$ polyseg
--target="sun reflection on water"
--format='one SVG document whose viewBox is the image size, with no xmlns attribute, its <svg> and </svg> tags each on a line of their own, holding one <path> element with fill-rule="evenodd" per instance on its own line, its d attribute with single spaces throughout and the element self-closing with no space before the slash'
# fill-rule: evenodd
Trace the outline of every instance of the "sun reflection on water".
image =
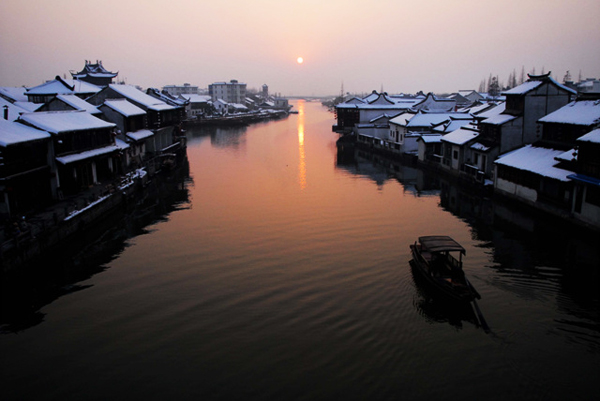
<svg viewBox="0 0 600 401">
<path fill-rule="evenodd" d="M 301 191 L 305 189 L 307 184 L 306 175 L 306 162 L 305 158 L 304 135 L 304 102 L 305 101 L 301 100 L 297 103 L 298 107 L 298 130 L 299 152 L 299 175 L 298 180 L 300 185 Z"/>
</svg>

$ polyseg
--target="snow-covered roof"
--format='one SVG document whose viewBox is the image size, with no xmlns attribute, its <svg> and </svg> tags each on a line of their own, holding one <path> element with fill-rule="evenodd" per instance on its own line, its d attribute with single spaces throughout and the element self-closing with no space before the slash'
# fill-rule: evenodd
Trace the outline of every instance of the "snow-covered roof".
<svg viewBox="0 0 600 401">
<path fill-rule="evenodd" d="M 421 110 L 425 111 L 436 112 L 449 112 L 455 109 L 456 103 L 455 99 L 438 98 L 432 93 L 428 93 L 426 97 L 422 100 L 415 103 L 412 108 L 415 111 Z"/>
<path fill-rule="evenodd" d="M 85 77 L 86 75 L 91 77 L 102 78 L 112 78 L 116 76 L 118 74 L 114 73 L 87 73 L 89 74 L 82 75 L 76 74 L 75 77 Z"/>
<path fill-rule="evenodd" d="M 396 103 L 391 99 L 385 93 L 381 93 L 378 97 L 374 99 L 369 101 L 369 104 L 390 105 L 392 105 Z"/>
<path fill-rule="evenodd" d="M 583 142 L 600 143 L 600 128 L 592 131 L 588 133 L 577 139 L 578 142 Z"/>
<path fill-rule="evenodd" d="M 336 105 L 336 108 L 341 109 L 351 109 L 370 110 L 368 109 L 377 110 L 386 110 L 384 109 L 393 110 L 398 110 L 398 111 L 410 109 L 417 101 L 407 100 L 402 100 L 392 103 L 383 103 L 385 104 L 378 103 L 374 103 L 370 104 L 366 103 L 358 104 L 353 104 L 345 103 Z"/>
<path fill-rule="evenodd" d="M 120 139 L 116 138 L 115 139 L 115 145 L 120 149 L 126 149 L 130 148 L 130 145 L 124 141 Z"/>
<path fill-rule="evenodd" d="M 502 92 L 503 95 L 521 95 L 531 91 L 535 89 L 544 83 L 544 82 L 540 80 L 537 80 L 533 81 L 527 81 L 509 90 L 505 91 Z"/>
<path fill-rule="evenodd" d="M 169 105 L 165 103 L 161 103 L 163 104 L 157 104 L 148 106 L 149 111 L 150 110 L 157 111 L 162 111 L 173 110 L 176 108 L 173 106 Z"/>
<path fill-rule="evenodd" d="M 26 89 L 23 87 L 0 87 L 0 95 L 8 98 L 11 99 L 16 102 L 20 101 L 21 102 L 27 102 L 27 96 L 25 95 Z"/>
<path fill-rule="evenodd" d="M 547 115 L 539 119 L 539 122 L 548 123 L 553 123 L 570 124 L 587 126 L 600 123 L 600 100 L 583 100 L 581 101 L 574 101 Z"/>
<path fill-rule="evenodd" d="M 507 114 L 500 114 L 487 118 L 481 122 L 481 123 L 496 125 L 501 125 L 516 119 L 518 117 Z"/>
<path fill-rule="evenodd" d="M 366 103 L 366 101 L 357 97 L 353 97 L 349 99 L 343 102 L 343 103 L 352 104 L 362 104 Z"/>
<path fill-rule="evenodd" d="M 531 172 L 542 176 L 552 178 L 566 182 L 571 180 L 566 177 L 574 172 L 555 167 L 559 162 L 555 158 L 561 155 L 565 151 L 546 148 L 536 147 L 527 144 L 526 146 L 506 154 L 498 158 L 494 163 L 498 165 L 511 167 L 519 170 Z"/>
<path fill-rule="evenodd" d="M 146 92 L 149 96 L 153 97 L 162 101 L 171 106 L 178 107 L 183 107 L 187 105 L 188 101 L 184 98 L 180 97 L 176 97 L 166 92 L 162 92 L 156 88 L 148 88 Z"/>
<path fill-rule="evenodd" d="M 470 149 L 477 150 L 485 152 L 489 150 L 491 148 L 478 142 L 476 142 L 470 146 Z"/>
<path fill-rule="evenodd" d="M 104 101 L 104 105 L 124 116 L 127 117 L 146 114 L 146 112 L 133 104 L 126 99 L 113 99 Z"/>
<path fill-rule="evenodd" d="M 26 113 L 21 115 L 20 119 L 38 128 L 49 132 L 55 134 L 62 132 L 77 131 L 92 129 L 110 128 L 115 127 L 115 124 L 104 121 L 86 112 L 80 111 L 52 111 L 50 112 L 44 112 Z"/>
<path fill-rule="evenodd" d="M 30 111 L 23 108 L 16 104 L 14 104 L 1 97 L 0 98 L 0 118 L 4 119 L 4 107 L 7 107 L 8 113 L 8 120 L 15 121 L 22 114 Z M 42 105 L 37 105 L 40 106 Z"/>
<path fill-rule="evenodd" d="M 506 104 L 507 103 L 503 102 L 495 106 L 477 114 L 476 115 L 478 119 L 484 119 L 492 117 L 500 114 L 504 112 L 506 108 Z"/>
<path fill-rule="evenodd" d="M 384 113 L 368 121 L 372 123 L 382 119 L 385 120 L 387 119 L 388 121 L 398 115 L 397 114 L 392 114 Z"/>
<path fill-rule="evenodd" d="M 456 145 L 462 145 L 470 141 L 475 139 L 479 136 L 479 132 L 474 130 L 462 127 L 458 129 L 443 136 L 442 141 L 450 143 Z"/>
<path fill-rule="evenodd" d="M 474 115 L 476 115 L 482 113 L 482 112 L 492 108 L 495 107 L 495 103 L 489 102 L 485 102 L 474 106 L 470 106 L 462 108 L 457 110 L 459 112 L 470 113 Z"/>
<path fill-rule="evenodd" d="M 465 120 L 469 121 L 474 118 L 468 113 L 422 113 L 420 112 L 410 119 L 406 125 L 406 127 L 410 128 L 419 127 L 430 127 L 433 125 L 439 124 L 443 122 L 452 118 L 456 120 Z"/>
<path fill-rule="evenodd" d="M 459 119 L 455 119 L 449 118 L 451 119 L 441 124 L 437 125 L 433 130 L 437 132 L 445 133 L 449 133 L 459 129 L 466 126 L 470 126 L 473 120 Z"/>
<path fill-rule="evenodd" d="M 94 157 L 103 155 L 118 151 L 121 149 L 115 145 L 110 145 L 105 147 L 104 147 L 82 152 L 59 157 L 55 158 L 58 162 L 64 165 L 74 162 L 88 159 Z"/>
<path fill-rule="evenodd" d="M 501 95 L 522 95 L 527 93 L 537 88 L 541 85 L 545 83 L 550 83 L 568 92 L 575 94 L 578 92 L 566 86 L 559 83 L 549 76 L 550 72 L 548 74 L 537 76 L 530 75 L 530 79 L 522 84 L 518 86 L 507 91 L 503 91 Z"/>
<path fill-rule="evenodd" d="M 28 112 L 33 112 L 37 110 L 43 106 L 45 104 L 41 103 L 38 104 L 31 102 L 26 101 L 24 102 L 19 101 L 14 103 L 14 105 L 26 110 Z"/>
<path fill-rule="evenodd" d="M 567 151 L 562 153 L 555 157 L 556 160 L 569 162 L 578 160 L 577 159 L 577 153 L 575 149 L 571 149 Z"/>
<path fill-rule="evenodd" d="M 102 89 L 95 85 L 79 80 L 68 80 L 58 78 L 27 90 L 26 95 L 42 95 L 65 94 L 77 94 L 96 93 Z"/>
<path fill-rule="evenodd" d="M 14 144 L 49 138 L 50 134 L 32 127 L 16 122 L 0 119 L 0 145 L 5 147 Z"/>
<path fill-rule="evenodd" d="M 80 78 L 88 76 L 94 77 L 111 78 L 115 77 L 119 73 L 114 73 L 109 71 L 104 68 L 101 61 L 97 61 L 95 64 L 90 61 L 86 60 L 84 68 L 78 73 L 72 72 L 71 73 L 73 77 L 80 77 Z"/>
<path fill-rule="evenodd" d="M 389 95 L 385 93 L 378 93 L 374 91 L 363 99 L 355 97 L 337 105 L 336 108 L 341 109 L 379 109 L 386 110 L 384 109 L 397 110 L 408 109 L 422 101 L 422 99 L 413 98 L 409 98 L 398 96 Z"/>
<path fill-rule="evenodd" d="M 57 95 L 57 99 L 58 99 L 78 110 L 86 111 L 92 114 L 99 114 L 100 112 L 97 107 L 74 95 Z"/>
<path fill-rule="evenodd" d="M 412 112 L 404 112 L 391 119 L 390 120 L 389 122 L 393 124 L 404 126 L 415 116 L 416 116 L 416 113 Z"/>
<path fill-rule="evenodd" d="M 466 97 L 474 93 L 478 95 L 480 95 L 474 90 L 459 90 L 458 93 L 459 94 L 464 97 Z"/>
<path fill-rule="evenodd" d="M 145 93 L 141 91 L 135 87 L 130 85 L 118 84 L 110 84 L 109 87 L 116 92 L 130 100 L 147 108 L 148 109 L 156 111 L 171 110 L 176 109 L 172 106 L 168 105 L 164 102 Z"/>
<path fill-rule="evenodd" d="M 188 100 L 192 103 L 205 103 L 211 100 L 211 97 L 206 95 L 188 94 L 181 94 L 180 96 L 187 100 Z M 248 98 L 247 98 L 246 100 L 252 100 Z"/>
<path fill-rule="evenodd" d="M 133 132 L 129 132 L 125 135 L 129 138 L 135 141 L 139 141 L 145 139 L 155 134 L 149 130 L 143 129 Z"/>
<path fill-rule="evenodd" d="M 422 134 L 419 139 L 423 141 L 425 143 L 440 143 L 442 138 L 443 138 L 443 135 L 439 134 Z"/>
<path fill-rule="evenodd" d="M 363 101 L 367 102 L 371 102 L 375 100 L 379 97 L 379 94 L 375 91 L 372 92 L 372 93 L 363 98 Z"/>
<path fill-rule="evenodd" d="M 246 83 L 240 82 L 239 82 L 236 80 L 230 80 L 230 82 L 221 81 L 210 84 L 209 86 L 214 85 L 246 85 Z"/>
</svg>

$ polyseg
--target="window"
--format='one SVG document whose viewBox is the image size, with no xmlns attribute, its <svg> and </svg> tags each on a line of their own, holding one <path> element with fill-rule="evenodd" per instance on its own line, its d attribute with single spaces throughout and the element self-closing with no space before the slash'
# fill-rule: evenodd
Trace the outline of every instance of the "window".
<svg viewBox="0 0 600 401">
<path fill-rule="evenodd" d="M 455 150 L 453 152 L 453 159 L 458 159 L 458 152 L 459 151 Z"/>
</svg>

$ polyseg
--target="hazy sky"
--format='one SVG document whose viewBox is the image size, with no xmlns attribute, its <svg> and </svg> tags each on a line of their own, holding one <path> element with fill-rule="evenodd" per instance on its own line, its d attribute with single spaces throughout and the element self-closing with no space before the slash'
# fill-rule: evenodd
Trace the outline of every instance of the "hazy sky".
<svg viewBox="0 0 600 401">
<path fill-rule="evenodd" d="M 491 73 L 505 82 L 512 71 L 551 71 L 560 82 L 568 69 L 576 80 L 581 72 L 584 77 L 600 77 L 600 1 L 596 0 L 273 0 L 51 0 L 0 0 L 0 86 L 34 86 L 73 70 L 80 70 L 86 60 L 101 60 L 107 69 L 120 72 L 118 78 L 145 88 L 187 83 L 204 87 L 213 82 L 237 79 L 254 89 L 268 83 L 270 91 L 290 95 L 322 95 L 339 93 L 343 81 L 345 92 L 367 92 L 383 89 L 390 93 L 425 91 L 454 92 L 463 89 L 478 89 L 479 83 Z M 305 58 L 303 65 L 296 62 L 297 56 Z"/>
</svg>

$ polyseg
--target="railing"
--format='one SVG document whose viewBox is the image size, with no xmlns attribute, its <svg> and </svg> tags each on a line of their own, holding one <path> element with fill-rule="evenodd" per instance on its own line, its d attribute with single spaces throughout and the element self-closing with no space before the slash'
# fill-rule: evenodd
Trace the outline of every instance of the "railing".
<svg viewBox="0 0 600 401">
<path fill-rule="evenodd" d="M 461 171 L 467 175 L 471 177 L 476 181 L 481 183 L 484 181 L 485 177 L 485 173 L 482 171 L 478 169 L 478 167 L 464 163 L 461 167 Z"/>
</svg>

